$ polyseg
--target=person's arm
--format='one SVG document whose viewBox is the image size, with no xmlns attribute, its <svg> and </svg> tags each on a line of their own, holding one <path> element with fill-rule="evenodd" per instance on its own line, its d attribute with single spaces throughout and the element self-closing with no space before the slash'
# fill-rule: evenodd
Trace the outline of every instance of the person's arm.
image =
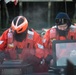
<svg viewBox="0 0 76 75">
<path fill-rule="evenodd" d="M 39 58 L 43 58 L 44 56 L 44 46 L 43 45 L 41 36 L 35 31 L 34 32 L 34 36 L 33 41 L 34 39 L 34 44 L 36 51 L 35 55 Z"/>
<path fill-rule="evenodd" d="M 4 50 L 7 44 L 7 36 L 8 30 L 7 30 L 5 31 L 4 31 L 2 35 L 0 37 L 0 51 Z"/>
<path fill-rule="evenodd" d="M 0 37 L 0 62 L 2 62 L 5 57 L 5 50 L 7 43 L 7 34 L 8 30 L 7 30 L 5 31 L 4 31 L 2 35 Z"/>
<path fill-rule="evenodd" d="M 50 30 L 48 30 L 43 37 L 42 41 L 44 45 L 45 48 L 48 48 L 48 46 L 50 39 Z"/>
<path fill-rule="evenodd" d="M 49 61 L 53 58 L 49 55 L 48 47 L 47 49 L 45 49 L 43 44 L 42 39 L 39 34 L 38 35 L 35 31 L 34 43 L 35 41 L 36 54 L 35 53 L 36 57 L 39 57 L 37 58 L 41 59 L 41 64 L 45 62 L 45 61 L 51 62 Z M 48 41 L 49 41 L 49 40 L 48 39 Z M 49 57 L 50 57 L 50 58 L 49 59 Z M 47 59 L 48 60 L 46 60 L 46 59 Z"/>
<path fill-rule="evenodd" d="M 52 53 L 52 39 L 54 36 L 53 31 L 54 33 L 54 29 L 52 28 L 50 28 L 45 34 L 43 37 L 43 42 L 45 49 L 45 54 L 46 58 L 45 56 L 45 62 L 48 64 L 52 64 L 52 62 L 51 62 L 53 58 Z"/>
</svg>

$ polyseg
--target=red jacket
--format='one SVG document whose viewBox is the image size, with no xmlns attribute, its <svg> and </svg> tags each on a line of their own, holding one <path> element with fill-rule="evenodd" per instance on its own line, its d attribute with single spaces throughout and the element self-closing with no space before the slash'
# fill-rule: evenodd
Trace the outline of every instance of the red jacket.
<svg viewBox="0 0 76 75">
<path fill-rule="evenodd" d="M 45 34 L 43 38 L 43 42 L 45 47 L 46 50 L 47 48 L 48 53 L 51 54 L 52 54 L 52 41 L 55 40 L 64 40 L 69 39 L 69 41 L 72 37 L 75 41 L 76 39 L 76 29 L 74 27 L 70 27 L 67 37 L 60 36 L 57 34 L 56 27 L 53 27 L 49 29 Z"/>
<path fill-rule="evenodd" d="M 40 36 L 37 32 L 32 29 L 32 31 L 28 30 L 27 35 L 27 37 L 21 42 L 16 41 L 14 38 L 15 37 L 12 37 L 13 41 L 11 43 L 11 41 L 8 37 L 9 34 L 9 29 L 8 29 L 5 31 L 4 32 L 0 38 L 0 51 L 4 51 L 3 50 L 6 52 L 9 52 L 12 59 L 18 59 L 16 58 L 20 59 L 24 59 L 31 54 L 37 56 L 39 58 L 45 57 L 44 56 L 44 49 L 43 51 L 44 48 L 42 42 L 42 40 Z M 17 53 L 18 51 L 19 49 L 21 53 Z M 9 36 L 10 38 L 12 35 Z"/>
</svg>

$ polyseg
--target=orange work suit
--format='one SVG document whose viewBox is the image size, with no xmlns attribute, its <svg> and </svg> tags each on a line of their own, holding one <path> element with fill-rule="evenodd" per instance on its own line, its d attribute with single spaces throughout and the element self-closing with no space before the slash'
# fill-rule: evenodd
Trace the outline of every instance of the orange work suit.
<svg viewBox="0 0 76 75">
<path fill-rule="evenodd" d="M 46 50 L 47 48 L 47 52 L 51 55 L 52 55 L 52 41 L 55 40 L 64 40 L 68 39 L 68 40 L 72 39 L 76 40 L 76 29 L 75 28 L 70 26 L 69 32 L 68 33 L 66 37 L 60 36 L 57 34 L 56 27 L 53 27 L 48 30 L 45 34 L 43 38 L 43 43 Z"/>
<path fill-rule="evenodd" d="M 5 30 L 1 36 L 0 43 L 0 51 L 6 51 L 4 52 L 9 53 L 11 59 L 15 60 L 16 59 L 26 60 L 27 63 L 28 58 L 34 59 L 33 56 L 36 56 L 39 60 L 35 60 L 35 62 L 34 66 L 35 68 L 35 72 L 41 72 L 46 70 L 47 72 L 47 67 L 46 65 L 45 69 L 40 66 L 42 66 L 44 65 L 40 65 L 39 62 L 40 64 L 40 61 L 42 58 L 46 57 L 44 50 L 44 45 L 43 47 L 42 39 L 38 33 L 34 30 L 32 29 L 27 31 L 27 35 L 25 39 L 21 42 L 16 41 L 13 36 L 11 40 L 8 38 L 9 29 L 6 30 L 6 32 Z M 34 63 L 34 62 L 30 61 L 28 62 L 30 63 Z M 12 36 L 11 34 L 10 37 Z M 36 62 L 37 63 L 38 63 L 37 65 Z"/>
<path fill-rule="evenodd" d="M 29 52 L 34 55 L 35 55 L 39 58 L 42 58 L 44 56 L 43 47 L 44 49 L 42 42 L 42 40 L 39 34 L 32 29 L 32 31 L 28 30 L 27 35 L 27 37 L 21 42 L 19 42 L 14 39 L 12 43 L 13 43 L 14 47 L 8 47 L 8 43 L 9 45 L 8 40 L 9 40 L 7 36 L 9 32 L 9 29 L 8 29 L 5 31 L 4 32 L 0 38 L 0 50 L 11 51 L 15 52 L 14 49 L 15 51 L 16 47 L 22 49 L 21 55 L 22 54 L 23 56 L 24 50 L 25 52 L 28 48 L 30 51 Z M 12 57 L 12 58 L 16 58 L 17 57 L 13 57 L 12 56 L 13 56 L 13 52 L 11 58 Z M 34 54 L 33 52 L 32 49 L 33 50 L 35 50 Z M 26 46 L 29 45 L 29 47 Z M 14 37 L 13 36 L 13 38 L 14 38 Z"/>
</svg>

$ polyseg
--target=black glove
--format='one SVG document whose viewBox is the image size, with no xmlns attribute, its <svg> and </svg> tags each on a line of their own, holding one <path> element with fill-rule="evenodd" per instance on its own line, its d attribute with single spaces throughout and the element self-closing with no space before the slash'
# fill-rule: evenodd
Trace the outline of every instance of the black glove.
<svg viewBox="0 0 76 75">
<path fill-rule="evenodd" d="M 29 55 L 31 56 L 27 57 L 26 62 L 30 63 L 31 64 L 40 64 L 41 59 L 40 59 L 37 57 L 33 55 Z"/>
<path fill-rule="evenodd" d="M 53 56 L 52 55 L 48 55 L 45 59 L 45 62 L 48 64 L 50 64 L 50 62 L 53 58 Z"/>
<path fill-rule="evenodd" d="M 3 61 L 5 57 L 5 53 L 1 51 L 0 54 L 0 62 L 4 62 Z"/>
</svg>

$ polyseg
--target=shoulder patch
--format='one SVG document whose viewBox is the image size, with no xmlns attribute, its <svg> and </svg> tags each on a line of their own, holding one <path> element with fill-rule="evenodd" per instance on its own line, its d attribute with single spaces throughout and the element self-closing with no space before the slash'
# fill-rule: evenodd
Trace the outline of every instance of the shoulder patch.
<svg viewBox="0 0 76 75">
<path fill-rule="evenodd" d="M 52 26 L 52 28 L 57 28 L 56 24 L 55 26 Z"/>
<path fill-rule="evenodd" d="M 55 28 L 51 28 L 50 31 L 51 33 L 55 33 L 56 31 L 56 29 Z"/>
<path fill-rule="evenodd" d="M 28 39 L 33 39 L 34 33 L 34 32 L 28 30 Z"/>
<path fill-rule="evenodd" d="M 43 45 L 42 45 L 38 43 L 37 46 L 38 44 L 38 48 L 43 49 L 44 49 Z"/>
<path fill-rule="evenodd" d="M 70 28 L 70 31 L 73 32 L 75 31 L 75 28 Z"/>
<path fill-rule="evenodd" d="M 3 42 L 5 41 L 0 41 L 0 46 Z"/>
<path fill-rule="evenodd" d="M 46 39 L 43 38 L 42 41 L 44 44 L 46 41 Z"/>
<path fill-rule="evenodd" d="M 28 31 L 27 33 L 33 35 L 34 35 L 34 32 L 29 30 Z"/>
</svg>

